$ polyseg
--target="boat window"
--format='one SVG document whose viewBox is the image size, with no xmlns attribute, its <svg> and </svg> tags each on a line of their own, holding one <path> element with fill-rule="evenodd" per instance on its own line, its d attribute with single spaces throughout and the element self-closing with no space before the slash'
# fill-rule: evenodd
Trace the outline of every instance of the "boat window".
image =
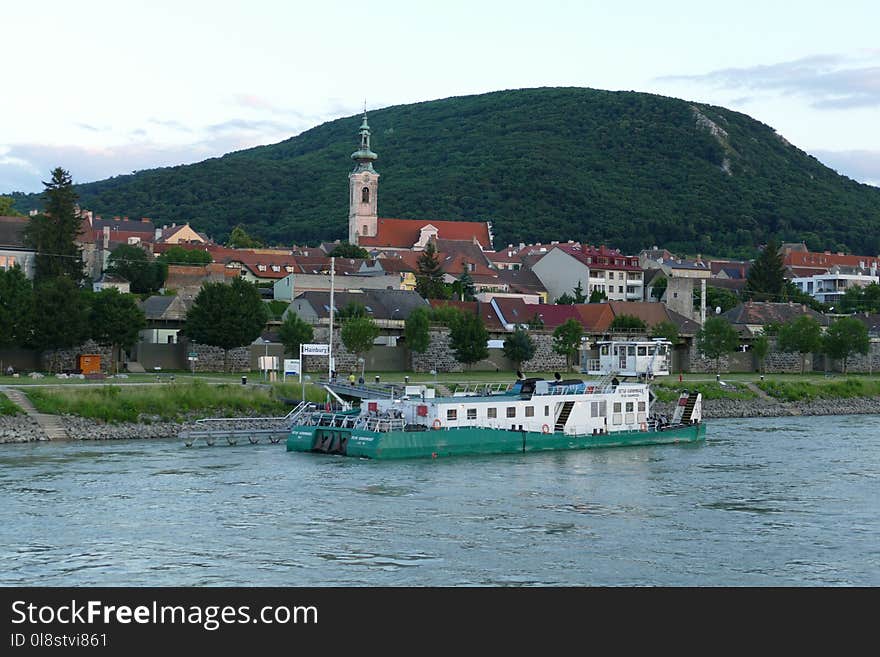
<svg viewBox="0 0 880 657">
<path fill-rule="evenodd" d="M 508 418 L 512 418 L 516 417 L 516 407 L 507 407 L 506 411 L 506 415 Z"/>
<path fill-rule="evenodd" d="M 493 407 L 491 407 L 487 409 L 487 418 L 492 419 L 497 418 L 497 409 Z"/>
<path fill-rule="evenodd" d="M 643 346 L 639 346 L 638 349 L 638 355 L 641 356 L 646 356 L 647 354 L 647 347 Z"/>
<path fill-rule="evenodd" d="M 470 420 L 476 420 L 477 416 L 477 409 L 475 408 L 471 408 L 467 409 L 467 419 Z"/>
<path fill-rule="evenodd" d="M 525 408 L 525 416 L 528 417 L 533 417 L 534 415 L 534 406 L 528 406 L 526 407 Z"/>
<path fill-rule="evenodd" d="M 629 346 L 627 349 L 627 354 L 630 356 L 635 356 L 636 354 L 636 350 L 635 346 Z"/>
<path fill-rule="evenodd" d="M 634 408 L 634 403 L 632 402 L 626 402 L 626 412 L 629 413 L 633 412 Z"/>
<path fill-rule="evenodd" d="M 613 412 L 616 413 L 620 413 L 622 410 L 622 406 L 621 402 L 614 402 L 613 405 Z"/>
<path fill-rule="evenodd" d="M 453 421 L 457 420 L 457 410 L 455 409 L 448 409 L 446 414 L 447 416 L 447 421 Z"/>
<path fill-rule="evenodd" d="M 607 345 L 602 345 L 600 350 L 600 354 L 605 356 L 609 355 L 609 346 Z"/>
<path fill-rule="evenodd" d="M 544 409 L 544 413 L 545 417 L 549 417 L 550 412 L 550 408 L 549 405 L 545 405 Z"/>
<path fill-rule="evenodd" d="M 645 412 L 646 410 L 646 402 L 641 401 L 639 402 L 638 403 L 638 411 L 641 412 Z"/>
<path fill-rule="evenodd" d="M 604 417 L 607 412 L 607 401 L 595 402 L 591 402 L 591 417 Z"/>
</svg>

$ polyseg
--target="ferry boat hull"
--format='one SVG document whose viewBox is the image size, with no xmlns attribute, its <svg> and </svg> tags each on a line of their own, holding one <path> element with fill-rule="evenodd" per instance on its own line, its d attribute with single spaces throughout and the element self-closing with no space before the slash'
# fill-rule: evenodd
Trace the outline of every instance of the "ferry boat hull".
<svg viewBox="0 0 880 657">
<path fill-rule="evenodd" d="M 436 458 L 454 456 L 496 454 L 612 447 L 652 445 L 699 442 L 705 439 L 706 427 L 701 422 L 655 430 L 618 431 L 609 433 L 576 435 L 479 427 L 446 428 L 423 431 L 398 431 L 376 432 L 360 429 L 314 426 L 294 426 L 288 437 L 287 451 L 327 453 L 374 459 Z"/>
</svg>

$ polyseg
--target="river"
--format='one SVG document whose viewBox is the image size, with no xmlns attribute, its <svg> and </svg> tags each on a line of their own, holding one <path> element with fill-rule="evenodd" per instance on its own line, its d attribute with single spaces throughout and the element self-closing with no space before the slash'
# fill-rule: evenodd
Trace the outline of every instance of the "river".
<svg viewBox="0 0 880 657">
<path fill-rule="evenodd" d="M 880 576 L 880 415 L 710 420 L 706 444 L 387 462 L 285 452 L 284 445 L 186 447 L 174 440 L 3 445 L 0 452 L 0 584 L 32 586 L 417 586 L 474 585 L 877 586 Z"/>
</svg>

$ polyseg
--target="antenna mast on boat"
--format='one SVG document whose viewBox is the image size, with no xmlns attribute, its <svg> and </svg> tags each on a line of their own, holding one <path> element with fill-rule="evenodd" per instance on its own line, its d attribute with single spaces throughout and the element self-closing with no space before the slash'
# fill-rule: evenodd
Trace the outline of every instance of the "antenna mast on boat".
<svg viewBox="0 0 880 657">
<path fill-rule="evenodd" d="M 331 266 L 330 279 L 331 277 L 330 300 L 329 329 L 329 336 L 328 341 L 329 345 L 328 352 L 328 380 L 332 382 L 333 360 L 332 344 L 333 338 L 334 302 L 335 259 L 335 257 L 331 257 Z"/>
</svg>

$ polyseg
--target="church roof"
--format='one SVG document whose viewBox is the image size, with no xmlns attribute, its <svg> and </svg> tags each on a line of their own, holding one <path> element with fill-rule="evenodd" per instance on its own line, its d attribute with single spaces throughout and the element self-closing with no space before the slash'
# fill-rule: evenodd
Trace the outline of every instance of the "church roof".
<svg viewBox="0 0 880 657">
<path fill-rule="evenodd" d="M 388 218 L 378 218 L 376 237 L 359 236 L 358 245 L 364 247 L 385 247 L 412 248 L 420 238 L 421 229 L 428 225 L 434 226 L 438 231 L 437 235 L 438 239 L 453 240 L 469 240 L 476 239 L 484 249 L 492 249 L 488 222 L 398 219 Z"/>
</svg>

